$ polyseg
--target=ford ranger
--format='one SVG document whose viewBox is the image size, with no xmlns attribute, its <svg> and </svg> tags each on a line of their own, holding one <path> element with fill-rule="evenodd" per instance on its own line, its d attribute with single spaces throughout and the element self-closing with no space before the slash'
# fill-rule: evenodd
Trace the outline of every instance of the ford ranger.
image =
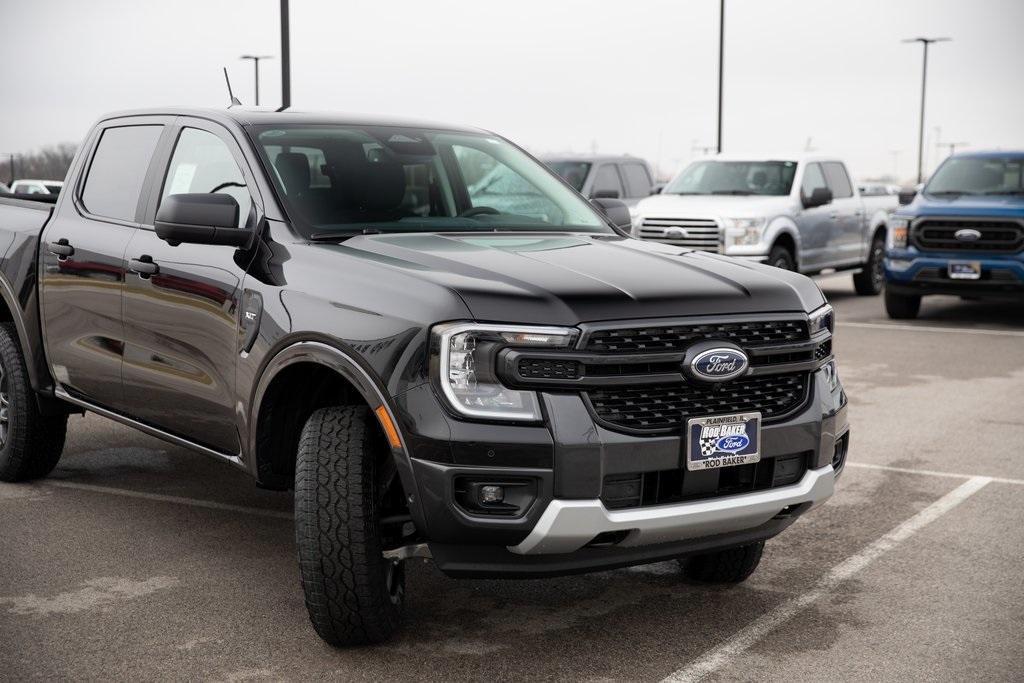
<svg viewBox="0 0 1024 683">
<path fill-rule="evenodd" d="M 922 296 L 934 294 L 960 295 L 964 297 L 1024 301 L 1024 152 L 1000 152 L 961 153 L 948 158 L 934 174 L 918 196 L 908 193 L 900 197 L 905 202 L 892 217 L 885 269 L 886 285 L 885 302 L 888 315 L 896 319 L 915 318 L 919 313 Z"/>
<path fill-rule="evenodd" d="M 634 212 L 634 237 L 751 260 L 810 275 L 828 271 L 851 272 L 857 294 L 876 295 L 882 290 L 887 217 L 897 204 L 896 196 L 864 197 L 852 182 L 844 164 L 836 159 L 813 156 L 792 156 L 780 158 L 721 155 L 691 163 L 657 195 L 640 201 Z"/>
<path fill-rule="evenodd" d="M 503 138 L 481 130 L 319 114 L 161 109 L 114 114 L 99 120 L 80 149 L 55 204 L 0 198 L 0 480 L 17 481 L 47 475 L 62 455 L 68 413 L 88 411 L 237 466 L 264 488 L 293 491 L 298 559 L 308 613 L 319 636 L 334 645 L 383 641 L 398 628 L 405 597 L 405 561 L 427 556 L 452 577 L 543 577 L 674 559 L 693 581 L 740 582 L 758 566 L 764 543 L 831 495 L 848 449 L 847 403 L 832 354 L 833 312 L 816 285 L 802 275 L 686 248 L 630 239 L 628 208 L 612 198 L 587 201 L 537 161 Z M 471 189 L 498 167 L 535 196 L 517 213 L 499 210 Z"/>
</svg>

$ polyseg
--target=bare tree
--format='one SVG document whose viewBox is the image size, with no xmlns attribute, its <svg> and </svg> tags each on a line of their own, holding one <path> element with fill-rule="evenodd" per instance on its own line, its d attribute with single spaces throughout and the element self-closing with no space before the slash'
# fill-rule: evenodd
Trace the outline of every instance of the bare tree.
<svg viewBox="0 0 1024 683">
<path fill-rule="evenodd" d="M 69 168 L 77 148 L 77 144 L 65 142 L 59 144 L 42 147 L 33 152 L 16 154 L 13 158 L 13 168 L 11 155 L 0 154 L 0 181 L 9 182 L 18 179 L 28 178 L 48 180 L 63 180 Z"/>
</svg>

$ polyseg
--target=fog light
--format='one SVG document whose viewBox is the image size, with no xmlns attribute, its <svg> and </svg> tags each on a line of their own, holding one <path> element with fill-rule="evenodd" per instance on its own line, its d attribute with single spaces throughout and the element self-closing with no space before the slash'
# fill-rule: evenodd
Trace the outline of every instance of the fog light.
<svg viewBox="0 0 1024 683">
<path fill-rule="evenodd" d="M 887 259 L 886 264 L 889 270 L 896 272 L 903 272 L 910 268 L 913 264 L 913 260 L 897 259 Z"/>
<path fill-rule="evenodd" d="M 479 492 L 479 499 L 482 504 L 494 504 L 504 502 L 504 487 L 493 485 L 485 485 L 480 487 Z"/>
</svg>

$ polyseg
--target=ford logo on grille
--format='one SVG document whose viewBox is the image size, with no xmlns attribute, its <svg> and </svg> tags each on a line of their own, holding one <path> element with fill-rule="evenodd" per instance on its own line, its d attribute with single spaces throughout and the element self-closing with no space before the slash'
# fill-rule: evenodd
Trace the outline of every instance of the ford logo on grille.
<svg viewBox="0 0 1024 683">
<path fill-rule="evenodd" d="M 715 347 L 696 353 L 688 363 L 689 372 L 694 378 L 710 382 L 722 382 L 738 377 L 746 372 L 749 365 L 749 360 L 745 353 L 738 348 L 730 347 Z"/>
<path fill-rule="evenodd" d="M 954 235 L 957 240 L 967 242 L 974 242 L 982 237 L 982 233 L 978 230 L 970 228 L 965 228 L 956 231 Z"/>
</svg>

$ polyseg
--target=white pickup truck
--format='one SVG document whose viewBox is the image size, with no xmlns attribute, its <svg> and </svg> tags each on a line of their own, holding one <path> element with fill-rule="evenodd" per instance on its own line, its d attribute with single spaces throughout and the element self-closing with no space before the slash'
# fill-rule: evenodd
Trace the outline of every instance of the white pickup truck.
<svg viewBox="0 0 1024 683">
<path fill-rule="evenodd" d="M 888 217 L 898 204 L 895 196 L 863 197 L 852 182 L 844 164 L 835 158 L 810 156 L 763 157 L 718 155 L 692 162 L 657 195 L 644 199 L 632 210 L 634 237 L 766 263 L 810 275 L 829 270 L 852 272 L 857 293 L 876 296 L 884 284 L 882 265 Z"/>
</svg>

